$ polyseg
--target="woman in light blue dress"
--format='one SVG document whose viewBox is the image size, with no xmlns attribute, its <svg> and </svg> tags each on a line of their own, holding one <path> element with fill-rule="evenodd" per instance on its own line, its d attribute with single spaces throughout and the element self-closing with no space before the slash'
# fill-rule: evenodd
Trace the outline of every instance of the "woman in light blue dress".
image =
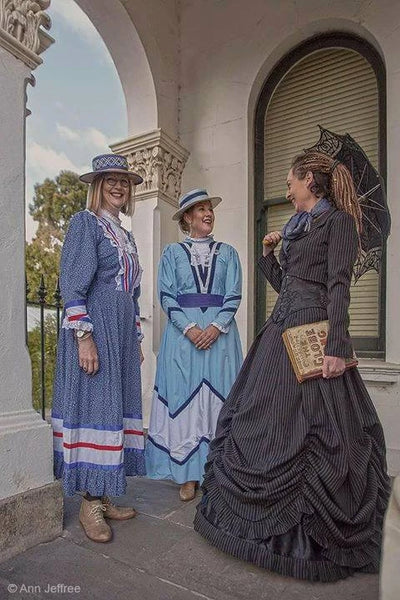
<svg viewBox="0 0 400 600">
<path fill-rule="evenodd" d="M 141 269 L 134 239 L 121 225 L 118 213 L 132 214 L 134 202 L 134 186 L 142 181 L 141 177 L 130 171 L 125 157 L 107 154 L 93 158 L 93 172 L 81 176 L 82 180 L 90 184 L 87 210 L 76 213 L 71 220 L 62 250 L 60 280 L 65 312 L 58 348 L 52 415 L 54 446 L 55 476 L 62 479 L 65 493 L 70 496 L 78 492 L 84 493 L 79 518 L 87 536 L 98 543 L 111 540 L 112 530 L 104 518 L 122 520 L 134 517 L 136 513 L 133 508 L 115 506 L 108 496 L 120 496 L 126 492 L 126 475 L 145 475 L 145 469 L 142 418 L 140 366 L 142 356 L 140 348 L 141 339 L 138 300 L 140 289 Z"/>
<path fill-rule="evenodd" d="M 219 412 L 230 390 L 242 363 L 242 351 L 235 316 L 241 300 L 242 275 L 238 254 L 232 246 L 214 240 L 211 234 L 214 224 L 214 208 L 222 199 L 214 197 L 210 198 L 205 190 L 188 191 L 180 200 L 180 208 L 174 216 L 187 236 L 183 242 L 170 244 L 164 250 L 159 264 L 158 285 L 160 303 L 168 318 L 159 353 L 146 451 L 146 468 L 148 476 L 155 479 L 169 479 L 181 484 L 180 497 L 183 501 L 194 499 L 196 483 L 201 481 L 208 452 L 209 442 L 213 439 Z"/>
</svg>

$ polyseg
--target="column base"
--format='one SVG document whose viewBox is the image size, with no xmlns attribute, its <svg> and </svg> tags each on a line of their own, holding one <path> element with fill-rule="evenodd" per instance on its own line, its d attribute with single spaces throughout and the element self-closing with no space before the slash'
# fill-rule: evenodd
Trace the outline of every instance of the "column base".
<svg viewBox="0 0 400 600">
<path fill-rule="evenodd" d="M 42 487 L 54 481 L 53 470 L 53 438 L 51 426 L 41 418 L 31 407 L 30 409 L 0 414 L 0 499 L 11 497 L 28 490 Z"/>
<path fill-rule="evenodd" d="M 0 500 L 0 563 L 40 543 L 48 542 L 61 535 L 63 524 L 63 496 L 61 483 L 57 481 L 39 488 L 32 489 L 22 493 Z"/>
</svg>

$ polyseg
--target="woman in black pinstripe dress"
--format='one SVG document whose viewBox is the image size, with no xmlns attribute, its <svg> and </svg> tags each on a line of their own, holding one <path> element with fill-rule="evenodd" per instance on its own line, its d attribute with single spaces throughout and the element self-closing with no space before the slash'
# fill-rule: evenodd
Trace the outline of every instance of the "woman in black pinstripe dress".
<svg viewBox="0 0 400 600">
<path fill-rule="evenodd" d="M 388 498 L 389 483 L 386 471 L 384 437 L 377 414 L 357 369 L 344 370 L 344 359 L 352 356 L 353 349 L 348 332 L 349 291 L 353 265 L 358 252 L 361 215 L 350 174 L 344 165 L 323 154 L 307 152 L 295 159 L 288 176 L 288 196 L 297 212 L 283 229 L 283 245 L 279 264 L 272 250 L 282 237 L 280 231 L 266 235 L 267 245 L 258 265 L 279 295 L 274 311 L 255 340 L 220 415 L 215 439 L 211 444 L 203 486 L 204 494 L 195 518 L 195 529 L 215 546 L 228 553 L 284 575 L 316 581 L 332 581 L 349 576 L 355 571 L 376 572 L 379 567 L 382 521 Z M 282 333 L 288 327 L 329 319 L 330 329 L 325 350 L 323 378 L 298 383 L 282 341 Z"/>
</svg>

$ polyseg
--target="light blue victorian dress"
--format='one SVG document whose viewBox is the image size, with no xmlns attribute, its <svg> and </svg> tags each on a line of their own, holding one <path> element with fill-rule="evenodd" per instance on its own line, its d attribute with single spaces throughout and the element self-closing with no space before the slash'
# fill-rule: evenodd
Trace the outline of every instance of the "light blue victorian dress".
<svg viewBox="0 0 400 600">
<path fill-rule="evenodd" d="M 156 479 L 170 479 L 181 484 L 187 481 L 201 481 L 210 441 L 214 436 L 218 415 L 242 364 L 242 351 L 238 330 L 234 317 L 240 303 L 242 279 L 240 262 L 236 250 L 228 244 L 214 241 L 210 236 L 202 239 L 187 238 L 181 243 L 170 244 L 164 249 L 159 266 L 158 283 L 160 303 L 168 318 L 158 356 L 156 377 L 146 451 L 146 468 L 148 477 Z M 209 350 L 198 350 L 185 334 L 196 323 L 202 330 L 212 323 L 222 332 Z"/>
<path fill-rule="evenodd" d="M 141 475 L 145 474 L 144 459 L 144 441 L 142 425 L 141 386 L 139 343 L 141 338 L 138 301 L 141 272 L 136 247 L 131 234 L 122 228 L 119 219 L 102 210 L 99 216 L 87 210 L 75 214 L 71 220 L 62 251 L 60 281 L 65 308 L 65 315 L 59 339 L 52 414 L 54 445 L 55 476 L 63 479 L 64 492 L 68 495 L 81 491 L 97 496 L 119 496 L 125 492 L 126 475 Z M 99 357 L 99 370 L 96 375 L 88 375 L 79 367 L 77 342 L 74 338 L 74 329 L 92 330 Z"/>
</svg>

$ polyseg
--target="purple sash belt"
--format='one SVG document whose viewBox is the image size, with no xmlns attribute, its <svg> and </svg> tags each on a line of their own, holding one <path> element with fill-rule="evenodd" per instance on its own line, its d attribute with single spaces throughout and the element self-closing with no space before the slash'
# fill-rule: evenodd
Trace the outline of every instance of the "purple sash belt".
<svg viewBox="0 0 400 600">
<path fill-rule="evenodd" d="M 194 308 L 217 307 L 222 307 L 224 298 L 224 296 L 215 294 L 190 293 L 188 294 L 178 295 L 176 299 L 180 307 L 185 308 Z"/>
</svg>

